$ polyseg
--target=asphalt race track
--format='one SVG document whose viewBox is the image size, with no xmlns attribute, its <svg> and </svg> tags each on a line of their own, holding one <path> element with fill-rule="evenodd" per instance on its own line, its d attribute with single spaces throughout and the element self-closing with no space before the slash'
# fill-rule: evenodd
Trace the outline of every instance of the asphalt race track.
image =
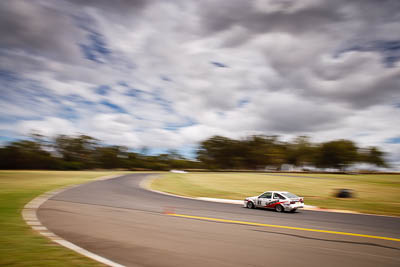
<svg viewBox="0 0 400 267">
<path fill-rule="evenodd" d="M 310 211 L 302 211 L 295 213 L 279 213 L 272 211 L 255 209 L 251 210 L 238 205 L 217 203 L 173 197 L 152 192 L 140 188 L 139 184 L 148 174 L 132 174 L 114 179 L 94 182 L 71 189 L 57 195 L 43 204 L 38 211 L 39 218 L 45 226 L 58 235 L 71 242 L 92 252 L 123 265 L 130 266 L 276 266 L 400 266 L 400 242 L 391 240 L 274 227 L 239 224 L 230 221 L 235 221 L 326 230 L 400 239 L 400 218 L 390 217 Z M 223 222 L 211 221 L 200 218 L 177 217 L 167 213 L 189 215 L 208 218 L 227 219 Z"/>
</svg>

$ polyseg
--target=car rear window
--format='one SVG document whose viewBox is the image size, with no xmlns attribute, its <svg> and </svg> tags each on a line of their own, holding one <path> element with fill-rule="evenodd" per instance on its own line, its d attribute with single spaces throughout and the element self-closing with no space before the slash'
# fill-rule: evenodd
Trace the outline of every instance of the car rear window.
<svg viewBox="0 0 400 267">
<path fill-rule="evenodd" d="M 289 198 L 298 198 L 300 197 L 296 195 L 289 192 L 286 192 L 281 194 Z"/>
</svg>

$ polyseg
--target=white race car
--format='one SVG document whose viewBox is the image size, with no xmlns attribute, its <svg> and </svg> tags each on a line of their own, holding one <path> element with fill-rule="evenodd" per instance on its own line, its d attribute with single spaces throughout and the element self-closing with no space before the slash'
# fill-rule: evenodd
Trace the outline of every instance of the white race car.
<svg viewBox="0 0 400 267">
<path fill-rule="evenodd" d="M 286 191 L 267 191 L 258 196 L 249 197 L 244 200 L 244 206 L 248 208 L 265 208 L 274 209 L 278 212 L 288 211 L 295 212 L 299 208 L 304 208 L 304 200 L 303 198 Z"/>
</svg>

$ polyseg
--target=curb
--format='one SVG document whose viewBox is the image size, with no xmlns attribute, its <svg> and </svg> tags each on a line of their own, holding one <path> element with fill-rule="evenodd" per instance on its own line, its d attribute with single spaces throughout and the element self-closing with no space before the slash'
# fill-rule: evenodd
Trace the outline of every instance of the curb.
<svg viewBox="0 0 400 267">
<path fill-rule="evenodd" d="M 146 190 L 160 194 L 176 197 L 187 199 L 197 200 L 213 202 L 229 204 L 242 205 L 243 207 L 244 203 L 243 200 L 222 199 L 218 198 L 200 197 L 190 197 L 178 195 L 156 190 L 150 188 L 150 183 L 155 179 L 160 178 L 158 177 L 154 177 L 154 176 L 143 180 L 140 184 L 140 187 Z M 315 206 L 307 205 L 302 209 L 313 210 L 318 210 L 319 208 Z"/>
<path fill-rule="evenodd" d="M 146 179 L 145 179 L 140 183 L 140 187 L 149 191 L 151 191 L 157 193 L 176 197 L 188 199 L 205 201 L 230 204 L 243 205 L 243 200 L 220 199 L 219 198 L 197 197 L 190 197 L 177 195 L 156 190 L 150 188 L 150 184 L 153 180 L 159 178 L 157 177 L 150 177 Z M 389 217 L 400 218 L 397 216 L 384 215 L 376 214 L 370 214 L 347 210 L 333 209 L 324 209 L 316 206 L 306 205 L 301 209 L 306 210 L 322 212 L 328 212 L 339 213 L 354 214 L 361 215 L 376 216 Z"/>
<path fill-rule="evenodd" d="M 116 267 L 124 267 L 126 266 L 117 263 L 98 255 L 93 253 L 70 242 L 58 236 L 43 226 L 37 216 L 37 211 L 40 206 L 49 199 L 54 196 L 62 192 L 79 186 L 83 184 L 75 185 L 68 186 L 58 189 L 46 192 L 40 195 L 29 202 L 25 205 L 22 211 L 22 216 L 26 223 L 28 225 L 35 231 L 51 240 L 52 241 L 58 244 L 74 251 L 82 255 L 104 264 L 109 266 Z M 109 176 L 104 176 L 99 178 L 93 181 L 105 180 L 116 178 L 123 175 L 111 175 Z"/>
</svg>

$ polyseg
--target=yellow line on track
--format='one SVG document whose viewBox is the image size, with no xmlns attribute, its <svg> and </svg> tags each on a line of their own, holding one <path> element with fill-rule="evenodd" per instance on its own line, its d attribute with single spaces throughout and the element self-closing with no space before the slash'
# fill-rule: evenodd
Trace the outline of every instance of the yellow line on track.
<svg viewBox="0 0 400 267">
<path fill-rule="evenodd" d="M 240 221 L 224 219 L 205 217 L 195 216 L 180 214 L 171 213 L 167 213 L 167 215 L 178 217 L 195 219 L 202 220 L 220 222 L 237 224 L 257 226 L 268 227 L 287 229 L 305 231 L 325 233 L 341 235 L 353 236 L 370 238 L 388 240 L 393 241 L 400 242 L 400 239 L 387 237 L 369 235 L 353 233 L 333 231 L 327 230 L 314 229 L 288 226 L 277 225 L 258 223 L 252 222 Z"/>
</svg>

